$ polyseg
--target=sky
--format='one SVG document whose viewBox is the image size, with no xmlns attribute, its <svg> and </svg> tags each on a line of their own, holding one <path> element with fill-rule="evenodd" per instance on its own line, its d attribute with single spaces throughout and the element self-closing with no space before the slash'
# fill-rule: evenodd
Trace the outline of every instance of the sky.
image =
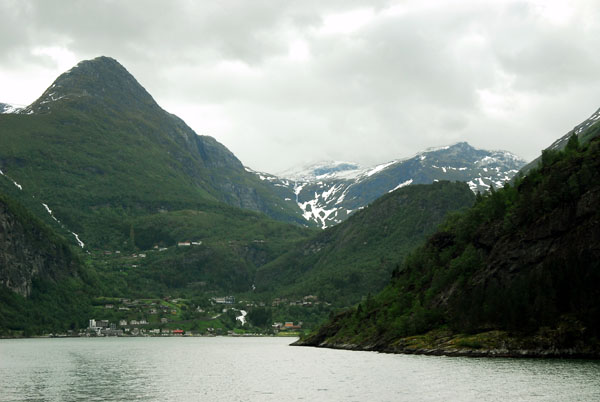
<svg viewBox="0 0 600 402">
<path fill-rule="evenodd" d="M 163 108 L 179 116 L 199 134 L 212 136 L 231 150 L 246 166 L 272 174 L 324 160 L 352 161 L 367 166 L 407 157 L 428 148 L 466 141 L 478 148 L 508 150 L 528 160 L 600 108 L 600 0 L 412 0 L 398 1 L 376 0 L 234 0 L 206 1 L 103 0 L 91 1 L 0 0 L 0 102 L 28 106 L 62 73 L 80 61 L 102 55 L 113 57 L 129 70 Z"/>
</svg>

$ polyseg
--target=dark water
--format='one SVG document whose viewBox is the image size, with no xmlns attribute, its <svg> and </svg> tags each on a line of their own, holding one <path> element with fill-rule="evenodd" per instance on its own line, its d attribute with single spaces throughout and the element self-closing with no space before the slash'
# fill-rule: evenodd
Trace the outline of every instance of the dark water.
<svg viewBox="0 0 600 402">
<path fill-rule="evenodd" d="M 575 360 L 537 360 L 449 358 L 443 357 L 409 356 L 295 347 L 286 346 L 293 340 L 284 338 L 90 338 L 84 339 L 48 339 L 0 340 L 0 401 L 298 401 L 600 401 L 600 362 Z"/>
</svg>

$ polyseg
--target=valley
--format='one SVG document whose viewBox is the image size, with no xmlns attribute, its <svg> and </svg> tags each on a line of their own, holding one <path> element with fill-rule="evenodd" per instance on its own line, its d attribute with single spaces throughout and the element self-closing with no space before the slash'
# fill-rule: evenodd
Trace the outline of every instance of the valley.
<svg viewBox="0 0 600 402">
<path fill-rule="evenodd" d="M 510 152 L 477 149 L 465 142 L 421 152 L 416 155 L 366 168 L 351 162 L 326 162 L 274 175 L 253 170 L 212 137 L 198 135 L 179 118 L 163 110 L 129 72 L 114 59 L 101 57 L 82 62 L 62 75 L 31 105 L 17 108 L 1 103 L 0 118 L 0 337 L 25 337 L 44 334 L 141 336 L 279 334 L 306 335 L 301 344 L 411 353 L 442 349 L 452 354 L 452 345 L 480 344 L 495 350 L 506 344 L 561 348 L 574 347 L 564 337 L 593 346 L 596 294 L 585 284 L 595 282 L 597 216 L 592 207 L 596 191 L 591 185 L 597 173 L 598 112 L 543 152 L 536 169 Z M 583 267 L 581 272 L 556 267 L 548 261 L 554 257 L 566 267 Z M 558 285 L 562 281 L 573 283 L 581 297 Z M 587 236 L 592 246 L 575 247 Z M 531 343 L 532 335 L 544 341 Z"/>
</svg>

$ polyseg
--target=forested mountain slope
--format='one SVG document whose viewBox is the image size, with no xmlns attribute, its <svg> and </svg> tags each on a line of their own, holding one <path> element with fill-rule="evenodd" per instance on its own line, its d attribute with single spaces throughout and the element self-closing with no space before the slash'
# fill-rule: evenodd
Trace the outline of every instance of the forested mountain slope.
<svg viewBox="0 0 600 402">
<path fill-rule="evenodd" d="M 199 136 L 180 119 L 164 111 L 126 69 L 112 58 L 100 57 L 79 64 L 59 77 L 38 100 L 16 113 L 0 114 L 0 169 L 22 187 L 23 195 L 18 197 L 26 205 L 31 204 L 31 197 L 47 205 L 57 219 L 80 236 L 91 247 L 126 247 L 131 218 L 175 210 L 211 208 L 220 203 L 261 212 L 279 220 L 306 224 L 294 204 L 284 201 L 256 176 L 246 171 L 239 160 L 226 148 L 211 137 Z"/>
<path fill-rule="evenodd" d="M 471 206 L 475 197 L 466 183 L 444 181 L 426 185 L 414 185 L 399 189 L 380 198 L 342 223 L 326 230 L 309 240 L 302 242 L 274 261 L 262 267 L 256 273 L 256 292 L 272 292 L 276 290 L 278 296 L 290 297 L 295 296 L 316 295 L 323 300 L 346 306 L 356 302 L 369 293 L 379 291 L 389 280 L 391 272 L 409 251 L 423 240 L 426 235 L 432 233 L 443 220 L 448 212 Z"/>
<path fill-rule="evenodd" d="M 88 308 L 91 289 L 84 281 L 89 279 L 80 259 L 64 239 L 14 201 L 0 194 L 0 335 L 36 333 L 38 328 L 43 328 L 47 331 L 65 330 L 83 325 L 86 319 L 84 315 Z"/>
<path fill-rule="evenodd" d="M 563 151 L 544 150 L 540 166 L 515 183 L 479 198 L 475 206 L 465 213 L 453 215 L 426 243 L 411 253 L 395 273 L 391 282 L 385 290 L 354 308 L 337 316 L 302 343 L 312 345 L 369 349 L 402 352 L 490 355 L 577 355 L 600 356 L 600 291 L 597 285 L 600 279 L 600 139 L 581 146 L 573 136 Z"/>
</svg>

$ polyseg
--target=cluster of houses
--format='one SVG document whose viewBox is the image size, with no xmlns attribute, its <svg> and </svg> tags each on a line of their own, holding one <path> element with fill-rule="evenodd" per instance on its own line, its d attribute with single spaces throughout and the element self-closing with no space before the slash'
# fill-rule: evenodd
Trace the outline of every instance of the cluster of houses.
<svg viewBox="0 0 600 402">
<path fill-rule="evenodd" d="M 215 297 L 211 298 L 211 301 L 215 304 L 231 305 L 235 304 L 235 297 L 233 296 L 225 296 L 223 297 Z"/>
<path fill-rule="evenodd" d="M 164 329 L 157 328 L 149 329 L 141 328 L 140 326 L 148 325 L 147 320 L 131 320 L 128 324 L 127 320 L 120 320 L 118 326 L 114 323 L 111 323 L 107 320 L 100 320 L 90 319 L 88 328 L 80 335 L 91 336 L 123 336 L 127 335 L 134 336 L 183 336 L 186 331 L 179 329 Z"/>
<path fill-rule="evenodd" d="M 178 242 L 177 245 L 178 247 L 182 247 L 197 246 L 202 245 L 202 241 L 181 241 L 183 242 Z"/>
<path fill-rule="evenodd" d="M 183 247 L 198 246 L 202 245 L 202 241 L 198 240 L 199 241 L 181 241 L 177 243 L 177 247 Z M 107 250 L 101 253 L 106 256 L 116 255 L 120 256 L 122 254 L 120 250 L 113 251 Z M 130 256 L 133 258 L 146 258 L 147 254 L 145 253 L 135 253 Z M 169 250 L 167 247 L 161 247 L 158 245 L 154 245 L 152 250 L 163 251 Z"/>
<path fill-rule="evenodd" d="M 309 307 L 313 305 L 317 305 L 321 304 L 317 296 L 312 295 L 308 295 L 299 300 L 289 300 L 285 298 L 277 298 L 273 299 L 272 303 L 272 307 L 277 307 L 281 305 L 300 306 Z M 329 302 L 324 304 L 329 305 Z"/>
<path fill-rule="evenodd" d="M 159 326 L 163 327 L 170 323 L 172 328 L 176 323 L 178 311 L 177 306 L 180 302 L 187 303 L 187 301 L 166 297 L 162 300 L 154 299 L 149 300 L 125 299 L 109 299 L 101 306 L 105 309 L 119 311 L 121 319 L 113 318 L 113 324 L 107 320 L 100 320 L 90 319 L 88 328 L 81 332 L 79 336 L 177 336 L 184 335 L 184 331 L 179 329 L 155 328 Z M 318 297 L 313 295 L 307 295 L 298 300 L 290 300 L 283 298 L 276 298 L 269 302 L 245 301 L 237 301 L 235 296 L 230 295 L 219 297 L 213 297 L 209 300 L 214 307 L 221 306 L 223 314 L 237 304 L 239 309 L 243 305 L 251 308 L 256 307 L 301 306 L 305 307 L 322 304 L 328 305 L 329 303 L 319 301 Z M 302 330 L 303 322 L 275 322 L 270 326 L 272 331 L 276 333 L 288 331 L 293 332 Z M 200 335 L 227 335 L 226 330 L 209 328 L 201 333 L 188 333 L 187 336 Z M 192 310 L 198 313 L 206 312 L 199 305 Z"/>
<path fill-rule="evenodd" d="M 302 329 L 303 322 L 298 322 L 298 324 L 294 324 L 294 322 L 287 322 L 283 323 L 279 322 L 275 322 L 274 324 L 273 322 L 272 328 L 276 333 L 280 331 L 297 331 Z"/>
<path fill-rule="evenodd" d="M 131 301 L 128 299 L 121 299 L 118 307 L 112 303 L 108 303 L 104 305 L 104 309 L 116 309 L 119 311 L 130 311 L 132 310 L 140 312 L 145 312 L 151 314 L 177 314 L 177 310 L 167 305 L 154 302 L 147 303 L 139 300 L 135 300 Z M 178 299 L 174 299 L 173 302 L 178 304 L 179 300 Z M 129 325 L 135 325 L 134 323 Z"/>
</svg>

